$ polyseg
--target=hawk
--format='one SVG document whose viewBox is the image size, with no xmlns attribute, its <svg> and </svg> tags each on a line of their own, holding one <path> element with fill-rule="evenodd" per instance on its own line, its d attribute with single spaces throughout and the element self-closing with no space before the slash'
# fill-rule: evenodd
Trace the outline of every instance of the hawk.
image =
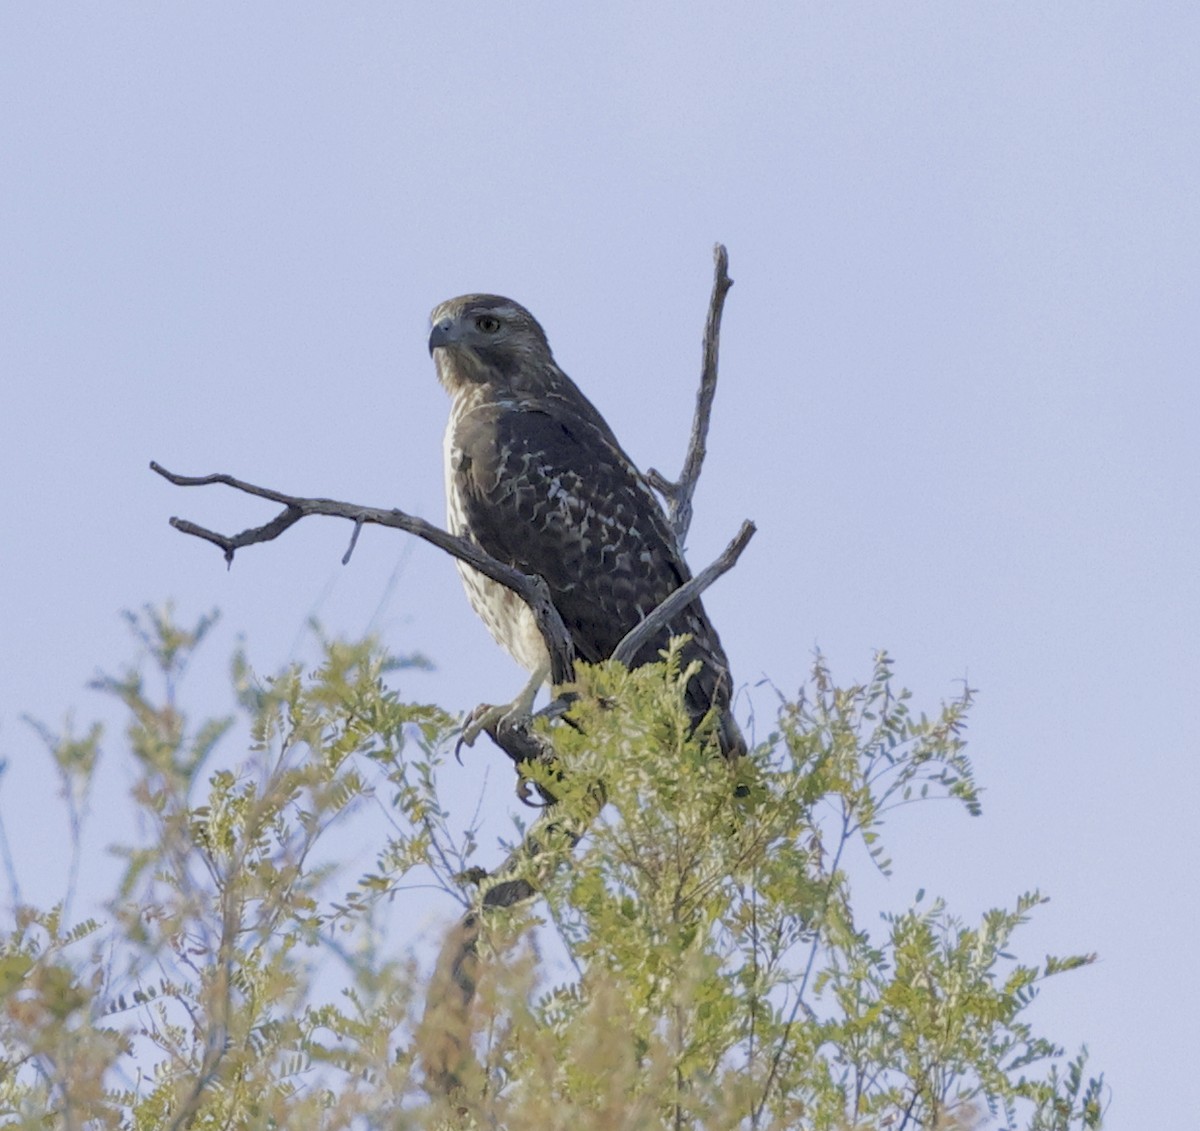
<svg viewBox="0 0 1200 1131">
<path fill-rule="evenodd" d="M 607 659 L 626 634 L 691 576 L 657 498 L 598 411 L 556 363 L 541 325 L 523 306 L 498 295 L 472 294 L 447 300 L 432 311 L 429 347 L 441 383 L 453 399 L 444 445 L 448 527 L 507 565 L 543 578 L 581 658 L 592 663 Z M 730 708 L 731 682 L 726 655 L 700 601 L 696 600 L 639 650 L 631 667 L 656 661 L 672 636 L 691 635 L 682 655 L 685 664 L 699 659 L 703 666 L 687 687 L 686 703 L 694 724 L 716 705 L 720 748 L 728 758 L 746 749 Z M 530 609 L 510 590 L 460 562 L 458 567 L 470 602 L 497 641 L 531 674 L 530 682 L 506 711 L 527 713 L 550 670 L 549 656 Z"/>
</svg>

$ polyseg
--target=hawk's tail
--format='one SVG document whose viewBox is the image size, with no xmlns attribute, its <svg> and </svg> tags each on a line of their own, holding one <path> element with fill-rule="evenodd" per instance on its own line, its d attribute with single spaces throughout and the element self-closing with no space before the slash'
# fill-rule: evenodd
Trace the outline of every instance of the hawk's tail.
<svg viewBox="0 0 1200 1131">
<path fill-rule="evenodd" d="M 720 743 L 722 755 L 727 759 L 731 760 L 746 755 L 748 751 L 747 745 L 730 708 L 727 704 L 721 711 L 718 723 L 718 739 Z"/>
<path fill-rule="evenodd" d="M 731 704 L 731 675 L 725 666 L 717 667 L 713 655 L 688 655 L 685 648 L 686 660 L 701 659 L 704 665 L 688 685 L 685 698 L 694 727 L 715 707 L 717 712 L 716 731 L 722 755 L 731 761 L 748 753 L 748 747 L 733 714 Z"/>
</svg>

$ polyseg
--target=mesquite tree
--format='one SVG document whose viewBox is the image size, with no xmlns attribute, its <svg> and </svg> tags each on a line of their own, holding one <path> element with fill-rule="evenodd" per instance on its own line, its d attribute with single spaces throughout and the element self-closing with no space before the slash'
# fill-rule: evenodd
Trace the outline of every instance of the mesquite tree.
<svg viewBox="0 0 1200 1131">
<path fill-rule="evenodd" d="M 690 726 L 677 651 L 633 673 L 614 663 L 579 669 L 568 719 L 536 727 L 555 759 L 525 768 L 556 800 L 519 834 L 504 876 L 489 870 L 498 852 L 440 800 L 444 775 L 468 773 L 451 759 L 455 721 L 436 706 L 407 702 L 390 686 L 405 666 L 372 643 L 324 642 L 317 670 L 257 678 L 243 656 L 234 657 L 230 715 L 191 718 L 182 672 L 211 621 L 183 630 L 162 610 L 134 620 L 149 660 L 99 684 L 129 708 L 128 733 L 111 748 L 98 728 L 43 736 L 68 798 L 64 834 L 79 839 L 78 816 L 102 748 L 132 769 L 133 835 L 120 847 L 124 874 L 102 905 L 68 920 L 59 901 L 13 906 L 0 943 L 0 1102 L 8 1126 L 89 1128 L 284 1127 L 792 1128 L 1006 1126 L 1065 1128 L 1099 1126 L 1103 1084 L 1030 1028 L 1023 1013 L 1044 980 L 1090 961 L 1084 956 L 1021 962 L 1014 934 L 1043 898 L 1034 891 L 968 925 L 937 899 L 921 899 L 869 931 L 856 915 L 847 849 L 857 838 L 886 869 L 886 817 L 895 804 L 951 797 L 975 813 L 979 798 L 962 737 L 971 691 L 926 716 L 914 712 L 882 654 L 864 682 L 840 688 L 822 661 L 749 756 L 733 766 L 713 756 L 713 735 Z M 448 921 L 462 905 L 473 943 L 436 965 L 413 926 L 430 905 L 429 885 L 439 888 Z M 335 832 L 358 823 L 377 831 L 377 860 L 363 875 L 347 873 Z M 486 901 L 494 885 L 522 885 L 522 899 Z"/>
</svg>

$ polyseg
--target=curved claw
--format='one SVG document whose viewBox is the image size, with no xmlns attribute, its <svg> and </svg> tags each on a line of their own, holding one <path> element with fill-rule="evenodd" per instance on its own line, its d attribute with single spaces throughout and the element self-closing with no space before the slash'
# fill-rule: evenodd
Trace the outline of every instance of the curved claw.
<svg viewBox="0 0 1200 1131">
<path fill-rule="evenodd" d="M 461 750 L 464 746 L 472 747 L 485 726 L 480 720 L 482 715 L 491 708 L 486 704 L 480 704 L 465 716 L 454 750 L 455 759 L 462 766 Z"/>
<path fill-rule="evenodd" d="M 518 776 L 515 788 L 516 795 L 523 804 L 531 808 L 540 809 L 548 808 L 555 800 L 540 786 L 523 776 Z M 540 800 L 534 798 L 535 792 Z"/>
<path fill-rule="evenodd" d="M 473 746 L 480 734 L 494 729 L 503 720 L 510 710 L 510 705 L 500 705 L 480 704 L 466 716 L 458 745 Z"/>
<path fill-rule="evenodd" d="M 493 705 L 484 703 L 477 706 L 465 716 L 460 734 L 455 746 L 454 754 L 457 761 L 462 765 L 461 752 L 463 746 L 472 747 L 482 732 L 493 732 L 501 725 L 528 716 L 529 712 L 520 705 L 509 704 Z"/>
</svg>

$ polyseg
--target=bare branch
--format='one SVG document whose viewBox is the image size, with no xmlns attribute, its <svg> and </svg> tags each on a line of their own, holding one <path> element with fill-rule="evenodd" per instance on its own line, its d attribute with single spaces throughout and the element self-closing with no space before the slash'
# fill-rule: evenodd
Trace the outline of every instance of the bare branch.
<svg viewBox="0 0 1200 1131">
<path fill-rule="evenodd" d="M 556 686 L 573 678 L 574 649 L 571 637 L 551 599 L 548 587 L 540 576 L 526 574 L 496 560 L 467 539 L 456 536 L 420 518 L 396 509 L 375 508 L 329 499 L 292 496 L 221 474 L 196 477 L 178 475 L 151 461 L 150 468 L 177 486 L 222 485 L 282 504 L 285 508 L 272 522 L 230 536 L 212 532 L 189 521 L 173 517 L 169 523 L 177 530 L 213 543 L 222 549 L 228 564 L 238 548 L 275 539 L 301 519 L 314 514 L 347 519 L 357 525 L 372 524 L 398 529 L 422 538 L 516 593 L 532 610 L 551 657 L 551 680 Z"/>
<path fill-rule="evenodd" d="M 693 513 L 692 499 L 706 453 L 706 442 L 718 376 L 720 327 L 726 295 L 733 283 L 728 274 L 728 253 L 723 244 L 714 245 L 714 278 L 704 336 L 701 379 L 686 458 L 678 482 L 669 481 L 654 468 L 648 469 L 647 478 L 653 488 L 661 494 L 668 504 L 668 517 L 680 548 L 685 544 Z"/>
<path fill-rule="evenodd" d="M 210 531 L 188 520 L 172 517 L 168 523 L 182 533 L 189 534 L 210 542 L 222 549 L 228 567 L 231 567 L 235 550 L 244 546 L 272 540 L 280 535 L 303 517 L 303 512 L 288 506 L 277 518 L 262 526 L 246 530 L 235 536 L 229 537 Z"/>
<path fill-rule="evenodd" d="M 650 613 L 624 637 L 613 652 L 611 658 L 628 666 L 643 645 L 721 576 L 732 568 L 756 531 L 753 521 L 745 520 L 735 537 L 716 560 L 674 592 Z"/>
</svg>

